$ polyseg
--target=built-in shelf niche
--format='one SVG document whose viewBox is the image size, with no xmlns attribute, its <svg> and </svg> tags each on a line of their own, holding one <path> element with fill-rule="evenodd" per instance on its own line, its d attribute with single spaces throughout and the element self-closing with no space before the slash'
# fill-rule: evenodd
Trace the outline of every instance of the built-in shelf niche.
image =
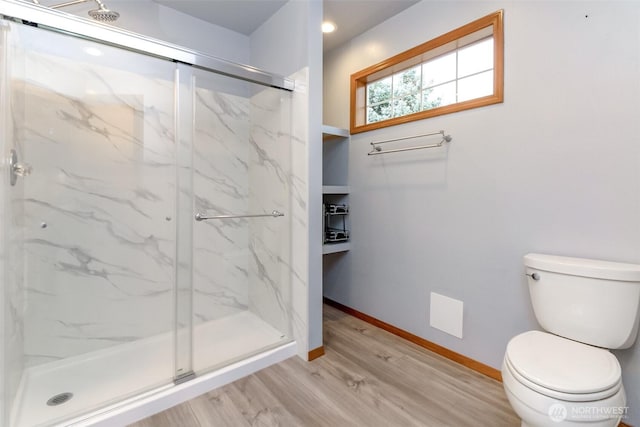
<svg viewBox="0 0 640 427">
<path fill-rule="evenodd" d="M 348 131 L 344 129 L 340 129 L 329 126 L 323 126 L 323 186 L 344 186 L 348 185 L 348 164 L 349 146 L 348 148 L 349 135 Z"/>
<path fill-rule="evenodd" d="M 348 163 L 349 147 L 348 145 L 350 136 L 348 130 L 325 125 L 323 127 L 323 204 L 332 204 L 349 205 L 349 197 L 350 189 L 348 185 Z M 324 243 L 323 247 L 323 254 L 330 254 L 343 252 L 350 250 L 350 241 L 343 241 L 345 242 Z M 350 226 L 347 214 L 344 218 L 346 222 L 348 231 Z M 325 230 L 323 226 L 323 243 Z M 327 218 L 323 215 L 325 223 Z"/>
</svg>

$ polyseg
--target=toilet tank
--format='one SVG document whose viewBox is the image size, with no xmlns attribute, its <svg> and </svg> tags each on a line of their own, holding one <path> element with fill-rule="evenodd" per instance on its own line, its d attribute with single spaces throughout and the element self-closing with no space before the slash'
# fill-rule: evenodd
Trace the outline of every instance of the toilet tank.
<svg viewBox="0 0 640 427">
<path fill-rule="evenodd" d="M 524 261 L 532 304 L 535 315 L 542 328 L 554 334 L 585 343 L 609 349 L 623 349 L 632 346 L 637 336 L 640 316 L 640 265 L 530 253 L 524 257 Z"/>
</svg>

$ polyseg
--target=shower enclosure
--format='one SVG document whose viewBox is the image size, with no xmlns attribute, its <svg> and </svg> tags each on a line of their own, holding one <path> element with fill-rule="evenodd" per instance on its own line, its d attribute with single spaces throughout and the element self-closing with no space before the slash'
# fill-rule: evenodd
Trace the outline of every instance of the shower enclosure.
<svg viewBox="0 0 640 427">
<path fill-rule="evenodd" d="M 2 228 L 0 309 L 2 317 L 2 400 L 0 404 L 2 426 L 73 425 L 124 403 L 175 388 L 262 353 L 282 349 L 281 358 L 293 355 L 290 296 L 291 197 L 290 192 L 290 123 L 291 81 L 248 67 L 239 66 L 128 33 L 99 26 L 35 6 L 5 2 L 0 23 L 0 91 L 3 168 L 0 224 Z"/>
</svg>

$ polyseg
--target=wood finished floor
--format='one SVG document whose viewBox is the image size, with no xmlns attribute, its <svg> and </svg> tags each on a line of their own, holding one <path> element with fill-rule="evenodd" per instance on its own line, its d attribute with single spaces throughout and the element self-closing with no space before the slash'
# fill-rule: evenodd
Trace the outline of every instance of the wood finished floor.
<svg viewBox="0 0 640 427">
<path fill-rule="evenodd" d="M 324 334 L 325 356 L 308 363 L 295 357 L 134 424 L 130 427 L 209 427 L 272 426 L 333 427 L 454 426 L 493 427 L 520 426 L 520 421 L 510 407 L 500 383 L 455 363 L 331 307 L 324 305 Z"/>
</svg>

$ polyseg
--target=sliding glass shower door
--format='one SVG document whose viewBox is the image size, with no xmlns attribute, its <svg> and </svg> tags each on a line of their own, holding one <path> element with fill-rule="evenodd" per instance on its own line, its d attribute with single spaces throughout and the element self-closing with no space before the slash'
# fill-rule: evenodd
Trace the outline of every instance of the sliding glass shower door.
<svg viewBox="0 0 640 427">
<path fill-rule="evenodd" d="M 20 257 L 21 283 L 14 283 L 12 320 L 16 347 L 6 347 L 11 354 L 7 370 L 21 382 L 8 385 L 13 410 L 11 426 L 28 426 L 52 423 L 165 384 L 173 380 L 176 240 L 176 148 L 174 142 L 174 86 L 175 63 L 24 25 L 2 22 L 7 62 L 4 92 L 10 113 L 5 152 L 14 157 L 14 176 L 4 191 L 10 200 L 9 229 L 21 239 L 5 240 Z"/>
<path fill-rule="evenodd" d="M 0 424 L 13 427 L 46 426 L 71 420 L 185 381 L 292 341 L 291 276 L 291 205 L 295 187 L 291 172 L 291 92 L 211 72 L 192 66 L 15 21 L 0 21 L 1 150 L 5 159 L 0 205 L 2 289 L 0 303 L 2 322 L 2 398 Z"/>
</svg>

